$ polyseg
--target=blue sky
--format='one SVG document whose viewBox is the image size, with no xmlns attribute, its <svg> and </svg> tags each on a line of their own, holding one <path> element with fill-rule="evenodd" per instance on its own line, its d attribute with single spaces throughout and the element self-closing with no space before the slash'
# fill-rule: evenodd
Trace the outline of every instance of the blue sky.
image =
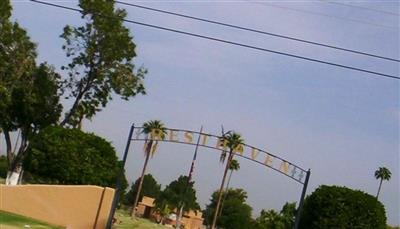
<svg viewBox="0 0 400 229">
<path fill-rule="evenodd" d="M 168 127 L 198 130 L 202 124 L 207 132 L 218 134 L 222 123 L 226 129 L 234 129 L 242 134 L 247 143 L 268 150 L 312 171 L 308 194 L 321 184 L 343 185 L 375 195 L 379 184 L 372 174 L 379 166 L 387 166 L 392 172 L 392 180 L 383 184 L 380 200 L 385 204 L 389 224 L 399 224 L 399 126 L 400 110 L 398 81 L 358 72 L 204 40 L 128 24 L 137 45 L 137 66 L 145 66 L 149 71 L 145 83 L 148 95 L 135 98 L 128 102 L 122 101 L 117 97 L 100 113 L 93 120 L 84 122 L 84 129 L 95 133 L 112 142 L 120 155 L 123 151 L 130 123 L 140 124 L 151 119 L 161 119 Z M 316 1 L 271 1 L 265 2 L 233 1 L 134 1 L 136 3 L 267 31 L 340 46 L 399 59 L 399 17 L 376 12 Z M 266 48 L 382 72 L 399 76 L 399 63 L 391 62 L 236 30 L 148 12 L 142 10 L 120 6 L 126 9 L 131 19 L 260 46 Z M 13 1 L 13 18 L 26 28 L 33 41 L 38 43 L 39 60 L 48 62 L 58 68 L 67 61 L 61 49 L 62 41 L 59 37 L 65 24 L 81 24 L 79 14 L 40 5 L 27 1 Z M 240 159 L 241 169 L 232 176 L 232 186 L 246 188 L 256 216 L 262 208 L 279 210 L 286 201 L 298 201 L 302 189 L 296 183 L 273 171 Z M 158 153 L 149 164 L 149 171 L 164 185 L 188 172 L 193 148 L 164 143 L 160 145 Z M 207 203 L 211 193 L 219 187 L 223 167 L 218 161 L 218 153 L 201 149 L 194 177 L 202 206 Z M 127 169 L 129 181 L 139 176 L 143 161 L 142 146 L 135 143 L 128 158 Z M 353 2 L 348 4 L 399 13 L 399 3 L 395 1 L 371 1 Z M 74 6 L 76 1 L 56 1 L 60 4 Z M 318 12 L 314 14 L 286 9 L 288 8 Z M 367 22 L 371 24 L 339 19 L 339 17 Z"/>
</svg>

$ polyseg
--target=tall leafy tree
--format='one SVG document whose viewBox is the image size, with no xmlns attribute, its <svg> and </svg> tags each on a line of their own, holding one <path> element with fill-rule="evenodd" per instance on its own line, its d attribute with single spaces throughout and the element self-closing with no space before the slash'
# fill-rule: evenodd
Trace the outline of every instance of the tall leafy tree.
<svg viewBox="0 0 400 229">
<path fill-rule="evenodd" d="M 67 98 L 73 98 L 73 105 L 66 114 L 64 120 L 60 123 L 63 125 L 79 126 L 84 118 L 92 118 L 101 108 L 106 106 L 114 93 L 121 96 L 121 98 L 126 100 L 138 94 L 144 94 L 145 90 L 143 80 L 147 70 L 143 68 L 136 69 L 133 60 L 136 57 L 135 46 L 129 31 L 123 24 L 123 20 L 126 16 L 125 10 L 120 9 L 116 9 L 114 1 L 102 0 L 80 0 L 79 5 L 82 10 L 82 18 L 85 22 L 83 26 L 66 26 L 61 36 L 66 42 L 62 47 L 66 54 L 71 60 L 69 64 L 61 68 L 68 72 L 68 77 L 64 82 L 65 89 L 69 91 Z"/>
<path fill-rule="evenodd" d="M 21 170 L 22 162 L 27 155 L 28 151 L 29 141 L 33 134 L 44 128 L 57 122 L 61 112 L 62 108 L 59 102 L 58 89 L 58 85 L 59 75 L 54 72 L 51 68 L 44 64 L 41 64 L 23 77 L 23 82 L 19 82 L 11 89 L 9 98 L 10 102 L 7 106 L 6 110 L 1 111 L 6 118 L 0 121 L 6 141 L 9 166 L 10 171 L 8 179 L 10 184 L 14 183 L 11 178 Z M 12 146 L 9 132 L 18 130 L 20 135 L 19 140 L 19 144 L 14 144 L 14 147 L 18 146 L 18 150 Z"/>
<path fill-rule="evenodd" d="M 182 215 L 180 211 L 184 211 L 185 212 L 191 210 L 200 210 L 200 206 L 197 202 L 196 192 L 194 188 L 194 182 L 189 180 L 188 176 L 181 176 L 176 180 L 172 181 L 163 191 L 160 197 L 157 202 L 162 203 L 165 201 L 171 209 L 176 209 L 177 211 L 176 213 L 177 217 L 176 221 L 180 223 L 180 216 Z"/>
<path fill-rule="evenodd" d="M 144 148 L 145 160 L 141 176 L 134 203 L 132 209 L 131 215 L 134 216 L 141 192 L 142 187 L 145 174 L 147 166 L 150 156 L 154 156 L 155 153 L 158 146 L 158 140 L 162 140 L 165 139 L 166 133 L 166 131 L 164 125 L 161 121 L 157 120 L 152 120 L 143 124 L 143 128 L 142 131 L 146 136 L 146 140 L 144 144 Z"/>
<path fill-rule="evenodd" d="M 142 188 L 141 192 L 138 199 L 142 199 L 144 195 L 145 196 L 157 199 L 161 192 L 161 186 L 155 179 L 151 174 L 147 174 L 144 176 Z M 132 185 L 130 190 L 127 194 L 125 200 L 125 204 L 129 205 L 133 205 L 135 197 L 136 197 L 140 181 L 140 176 Z"/>
<path fill-rule="evenodd" d="M 37 66 L 35 61 L 36 55 L 36 45 L 32 42 L 24 29 L 17 23 L 10 20 L 11 12 L 11 6 L 8 0 L 0 1 L 0 107 L 0 129 L 2 129 L 6 145 L 6 152 L 9 171 L 6 182 L 14 185 L 19 178 L 22 160 L 26 155 L 30 136 L 42 128 L 58 121 L 62 107 L 59 103 L 58 86 L 59 88 L 59 75 L 55 73 L 53 69 L 45 64 Z M 20 131 L 20 142 L 13 147 L 10 134 L 15 131 Z"/>
<path fill-rule="evenodd" d="M 226 196 L 221 214 L 218 218 L 216 225 L 221 228 L 237 229 L 254 228 L 252 224 L 251 213 L 252 209 L 246 202 L 247 197 L 247 193 L 242 189 L 229 189 L 224 191 L 224 196 Z M 206 207 L 203 213 L 206 225 L 211 225 L 216 211 L 217 201 L 218 201 L 219 191 L 216 191 L 212 194 L 210 202 Z"/>
<path fill-rule="evenodd" d="M 383 180 L 385 180 L 389 181 L 391 177 L 391 173 L 390 170 L 385 167 L 379 167 L 378 171 L 377 169 L 374 174 L 376 179 L 380 179 L 379 187 L 377 193 L 376 198 L 378 199 L 381 188 L 381 187 Z"/>
<path fill-rule="evenodd" d="M 227 173 L 228 171 L 235 152 L 244 144 L 244 140 L 242 138 L 240 134 L 230 131 L 221 138 L 225 148 L 226 146 L 229 150 L 228 157 L 225 168 L 219 191 L 218 200 L 216 205 L 216 209 L 211 227 L 211 229 L 215 229 L 216 224 L 219 211 L 224 187 Z M 223 160 L 221 158 L 221 161 L 225 161 L 225 155 Z M 225 151 L 223 151 L 224 155 Z"/>
</svg>

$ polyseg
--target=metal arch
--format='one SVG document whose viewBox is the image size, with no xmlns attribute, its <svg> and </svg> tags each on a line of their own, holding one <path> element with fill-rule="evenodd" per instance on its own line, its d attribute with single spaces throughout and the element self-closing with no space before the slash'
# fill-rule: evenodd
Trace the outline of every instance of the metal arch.
<svg viewBox="0 0 400 229">
<path fill-rule="evenodd" d="M 242 155 L 238 153 L 234 153 L 235 155 L 246 159 L 253 162 L 263 165 L 280 173 L 286 176 L 299 183 L 304 185 L 303 179 L 307 174 L 307 170 L 302 168 L 294 163 L 291 162 L 281 157 L 275 155 L 259 148 L 246 144 L 241 144 L 248 148 L 253 149 L 267 156 L 270 156 L 281 161 L 286 163 L 290 166 L 292 166 L 292 170 L 295 169 L 299 169 L 302 175 L 300 179 L 295 178 L 294 175 L 290 176 L 289 174 L 284 172 L 277 168 L 268 164 L 254 159 L 248 156 Z M 165 130 L 170 131 L 185 132 L 194 134 L 198 134 L 203 136 L 212 137 L 216 139 L 222 138 L 223 137 L 211 134 L 195 131 L 184 129 L 169 128 L 165 128 Z M 167 142 L 183 144 L 188 145 L 197 145 L 193 142 L 188 142 L 177 140 L 160 139 L 156 141 Z M 220 151 L 224 150 L 215 146 L 199 144 L 199 146 Z M 145 138 L 141 138 L 136 137 L 129 139 L 132 141 L 145 141 L 149 139 Z M 135 127 L 135 129 L 143 129 L 143 127 Z"/>
<path fill-rule="evenodd" d="M 269 165 L 268 163 L 263 163 L 252 158 L 242 155 L 243 154 L 234 153 L 235 155 L 265 166 L 274 170 L 294 180 L 303 185 L 302 192 L 300 199 L 299 206 L 298 206 L 294 225 L 293 229 L 298 229 L 304 200 L 309 180 L 311 173 L 310 169 L 306 170 L 295 164 L 290 162 L 287 160 L 268 152 L 255 147 L 251 146 L 247 144 L 242 144 L 242 145 L 255 150 L 269 156 L 276 158 L 289 165 L 292 165 L 293 168 L 298 169 L 302 172 L 306 174 L 305 180 L 306 181 L 302 182 L 302 177 L 299 179 L 293 178 L 294 175 L 290 176 L 286 173 L 282 172 L 281 170 Z M 122 165 L 120 169 L 119 175 L 117 178 L 116 190 L 114 196 L 107 223 L 106 228 L 111 229 L 112 227 L 113 218 L 119 199 L 119 194 L 121 191 L 121 182 L 124 175 L 125 165 L 129 151 L 131 141 L 144 141 L 149 139 L 132 138 L 135 129 L 143 129 L 143 127 L 136 127 L 132 123 L 130 130 L 124 154 L 123 156 Z M 181 131 L 194 134 L 199 134 L 199 140 L 201 135 L 209 137 L 213 137 L 219 139 L 223 138 L 220 136 L 190 130 L 182 129 L 165 128 L 166 130 L 175 131 Z M 200 146 L 216 150 L 223 151 L 223 149 L 217 147 L 209 146 L 197 143 L 197 144 L 179 141 L 167 140 L 158 140 L 156 141 L 177 143 L 191 145 Z"/>
</svg>

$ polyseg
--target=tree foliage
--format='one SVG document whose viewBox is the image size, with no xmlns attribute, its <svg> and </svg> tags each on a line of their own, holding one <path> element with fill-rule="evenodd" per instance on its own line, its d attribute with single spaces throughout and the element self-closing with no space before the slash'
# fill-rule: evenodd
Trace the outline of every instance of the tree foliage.
<svg viewBox="0 0 400 229">
<path fill-rule="evenodd" d="M 87 184 L 103 186 L 114 187 L 116 182 L 116 177 L 119 172 L 121 163 L 119 163 L 114 149 L 109 142 L 93 134 L 85 133 L 77 129 L 65 129 L 61 127 L 47 127 L 33 138 L 29 149 L 30 153 L 24 162 L 24 169 L 31 174 L 33 181 L 40 183 L 65 184 L 72 184 L 76 185 Z M 127 185 L 125 180 L 124 189 Z"/>
<path fill-rule="evenodd" d="M 300 228 L 309 229 L 340 228 L 365 229 L 382 229 L 386 228 L 386 218 L 384 206 L 374 197 L 364 192 L 343 187 L 322 185 L 318 188 L 309 196 L 305 199 L 303 212 L 301 217 Z"/>
<path fill-rule="evenodd" d="M 251 215 L 252 209 L 246 202 L 247 194 L 244 190 L 240 189 L 229 189 L 223 193 L 226 197 L 223 205 L 221 214 L 218 218 L 216 225 L 220 228 L 239 229 L 252 228 L 252 222 Z M 217 203 L 218 195 L 218 191 L 215 191 L 211 197 L 210 204 L 208 204 L 203 212 L 203 217 L 204 215 L 206 225 L 211 225 L 215 211 Z"/>
<path fill-rule="evenodd" d="M 142 188 L 141 192 L 138 199 L 142 199 L 144 195 L 145 196 L 150 197 L 155 199 L 158 198 L 161 192 L 161 186 L 155 179 L 151 174 L 147 174 L 144 176 Z M 132 185 L 130 190 L 129 191 L 126 195 L 125 202 L 125 204 L 129 205 L 133 205 L 136 196 L 140 180 L 140 176 Z"/>
<path fill-rule="evenodd" d="M 80 0 L 79 5 L 82 10 L 82 18 L 86 23 L 82 26 L 66 26 L 61 36 L 65 41 L 63 48 L 68 58 L 72 59 L 70 63 L 61 69 L 68 71 L 68 77 L 64 82 L 65 89 L 69 91 L 68 97 L 74 100 L 73 105 L 66 115 L 61 125 L 69 124 L 76 127 L 80 124 L 83 118 L 91 118 L 106 105 L 112 98 L 113 93 L 120 95 L 122 99 L 127 100 L 136 95 L 145 93 L 143 82 L 146 71 L 143 67 L 136 70 L 132 60 L 136 57 L 135 47 L 128 29 L 123 24 L 123 20 L 126 16 L 126 12 L 121 9 L 116 9 L 114 5 L 114 1 L 100 0 Z"/>
</svg>

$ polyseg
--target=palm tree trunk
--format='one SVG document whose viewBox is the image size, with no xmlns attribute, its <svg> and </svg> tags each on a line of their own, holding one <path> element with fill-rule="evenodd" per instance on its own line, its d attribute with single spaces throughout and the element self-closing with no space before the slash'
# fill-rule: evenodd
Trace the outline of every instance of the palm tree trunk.
<svg viewBox="0 0 400 229">
<path fill-rule="evenodd" d="M 152 142 L 148 142 L 149 146 L 147 147 L 146 147 L 146 157 L 143 168 L 139 184 L 136 195 L 133 207 L 132 206 L 131 216 L 135 216 L 136 211 L 136 207 L 138 203 L 140 194 L 142 187 L 143 182 L 145 173 L 150 156 L 150 150 L 147 150 L 147 149 L 151 149 L 152 145 Z"/>
<path fill-rule="evenodd" d="M 376 197 L 377 200 L 379 195 L 381 189 L 382 181 L 383 183 L 383 178 L 381 178 L 378 190 Z"/>
<path fill-rule="evenodd" d="M 231 178 L 233 171 L 232 169 L 230 172 L 230 173 L 227 184 L 225 190 L 228 190 Z"/>
<path fill-rule="evenodd" d="M 218 199 L 216 207 L 214 214 L 213 220 L 212 224 L 211 229 L 215 229 L 216 223 L 217 218 L 219 210 L 222 197 L 222 194 L 226 178 L 227 173 L 229 168 L 230 163 L 233 157 L 232 149 L 231 151 L 230 149 L 229 155 L 225 169 L 223 177 L 219 191 Z"/>
<path fill-rule="evenodd" d="M 221 202 L 221 205 L 220 210 L 218 214 L 218 216 L 219 218 L 222 214 L 223 206 L 228 194 L 228 191 L 231 178 L 233 171 L 232 169 L 230 172 L 230 173 L 227 184 L 225 189 L 225 193 L 223 198 Z"/>
</svg>

